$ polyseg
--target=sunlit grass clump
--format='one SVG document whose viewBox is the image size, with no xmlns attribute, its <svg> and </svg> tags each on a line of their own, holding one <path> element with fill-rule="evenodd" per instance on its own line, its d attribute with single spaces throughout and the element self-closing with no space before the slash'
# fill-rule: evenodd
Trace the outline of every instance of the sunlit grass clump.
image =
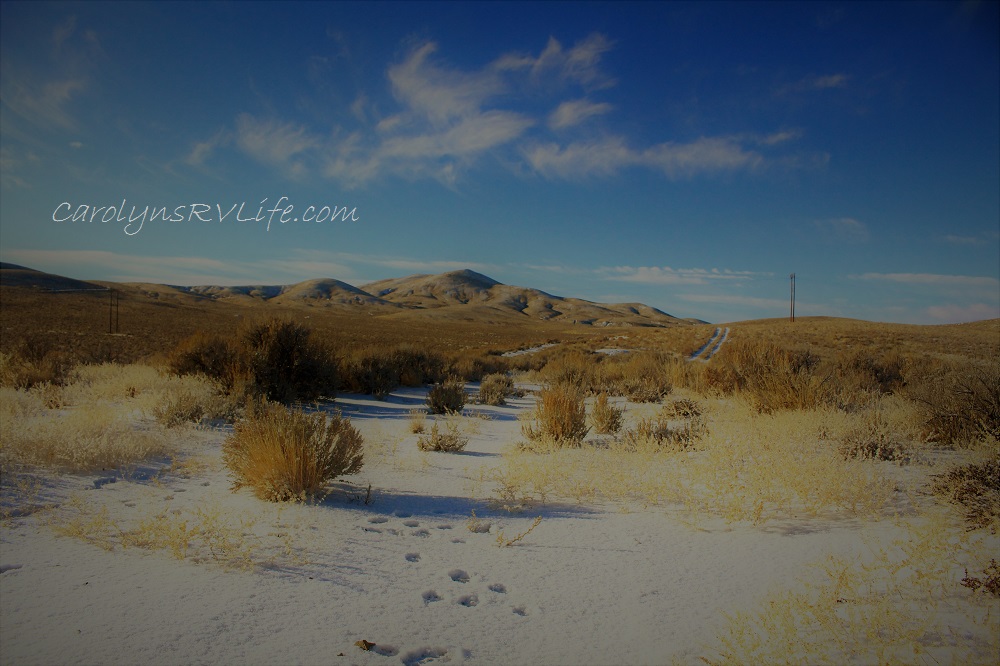
<svg viewBox="0 0 1000 666">
<path fill-rule="evenodd" d="M 547 442 L 559 447 L 570 447 L 579 446 L 590 430 L 586 423 L 587 419 L 584 392 L 580 387 L 570 383 L 559 383 L 542 390 L 539 395 L 533 415 L 535 424 L 523 423 L 522 432 L 526 438 L 532 442 Z"/>
<path fill-rule="evenodd" d="M 233 434 L 228 437 L 223 446 L 223 459 L 235 478 L 233 491 L 248 486 L 258 498 L 270 501 L 302 500 L 324 494 L 329 483 L 338 476 L 353 474 L 361 470 L 363 463 L 363 439 L 359 432 L 345 419 L 338 414 L 331 417 L 321 413 L 310 415 L 272 403 L 266 403 L 252 408 L 246 418 L 236 423 Z"/>
</svg>

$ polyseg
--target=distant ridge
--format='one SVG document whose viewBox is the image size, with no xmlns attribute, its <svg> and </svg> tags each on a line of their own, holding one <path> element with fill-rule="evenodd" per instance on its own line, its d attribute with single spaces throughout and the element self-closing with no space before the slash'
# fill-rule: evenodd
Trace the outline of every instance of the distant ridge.
<svg viewBox="0 0 1000 666">
<path fill-rule="evenodd" d="M 451 320 L 487 321 L 500 324 L 528 319 L 598 326 L 669 326 L 696 323 L 697 320 L 679 319 L 660 310 L 640 303 L 604 304 L 553 295 L 536 289 L 507 285 L 469 269 L 433 274 L 420 274 L 377 281 L 357 287 L 331 278 L 313 279 L 289 285 L 199 286 L 176 286 L 147 283 L 89 283 L 41 272 L 7 263 L 1 265 L 0 277 L 4 286 L 29 287 L 53 291 L 61 289 L 106 289 L 112 286 L 141 297 L 161 302 L 214 301 L 253 307 L 268 303 L 291 307 L 323 307 L 341 311 L 364 312 L 374 316 Z"/>
<path fill-rule="evenodd" d="M 48 273 L 10 263 L 0 262 L 0 284 L 6 286 L 31 288 L 48 291 L 107 290 L 102 285 Z"/>
</svg>

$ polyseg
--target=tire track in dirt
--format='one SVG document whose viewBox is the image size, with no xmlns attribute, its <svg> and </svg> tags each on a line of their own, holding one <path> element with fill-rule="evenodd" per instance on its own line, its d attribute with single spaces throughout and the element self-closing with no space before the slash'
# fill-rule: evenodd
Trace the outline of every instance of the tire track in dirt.
<svg viewBox="0 0 1000 666">
<path fill-rule="evenodd" d="M 688 361 L 699 361 L 706 362 L 712 358 L 719 350 L 728 337 L 730 330 L 727 326 L 725 329 L 716 327 L 712 335 L 706 343 L 689 356 Z"/>
</svg>

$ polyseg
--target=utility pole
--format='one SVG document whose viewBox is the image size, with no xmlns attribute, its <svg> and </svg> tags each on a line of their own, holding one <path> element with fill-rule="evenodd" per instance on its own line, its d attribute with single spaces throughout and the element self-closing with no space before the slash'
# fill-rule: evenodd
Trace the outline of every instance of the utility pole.
<svg viewBox="0 0 1000 666">
<path fill-rule="evenodd" d="M 120 297 L 117 290 L 109 287 L 109 334 L 119 332 L 119 309 Z"/>
<path fill-rule="evenodd" d="M 790 273 L 790 318 L 791 322 L 795 322 L 795 273 Z"/>
</svg>

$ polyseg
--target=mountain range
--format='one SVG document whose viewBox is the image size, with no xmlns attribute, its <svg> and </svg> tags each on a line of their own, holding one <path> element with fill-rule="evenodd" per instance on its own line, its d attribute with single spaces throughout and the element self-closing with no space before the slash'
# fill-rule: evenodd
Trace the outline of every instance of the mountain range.
<svg viewBox="0 0 1000 666">
<path fill-rule="evenodd" d="M 45 291 L 58 291 L 114 288 L 126 293 L 162 302 L 213 301 L 252 306 L 271 304 L 293 307 L 319 307 L 367 313 L 371 315 L 403 318 L 418 317 L 453 320 L 504 321 L 528 319 L 598 326 L 626 325 L 641 326 L 667 326 L 701 323 L 693 319 L 680 319 L 655 308 L 640 303 L 602 304 L 581 299 L 556 296 L 537 289 L 507 285 L 472 270 L 460 270 L 438 274 L 420 274 L 371 282 L 357 287 L 336 279 L 313 279 L 289 285 L 203 286 L 177 286 L 148 283 L 85 282 L 6 263 L 0 265 L 0 284 L 6 287 L 32 288 Z"/>
</svg>

